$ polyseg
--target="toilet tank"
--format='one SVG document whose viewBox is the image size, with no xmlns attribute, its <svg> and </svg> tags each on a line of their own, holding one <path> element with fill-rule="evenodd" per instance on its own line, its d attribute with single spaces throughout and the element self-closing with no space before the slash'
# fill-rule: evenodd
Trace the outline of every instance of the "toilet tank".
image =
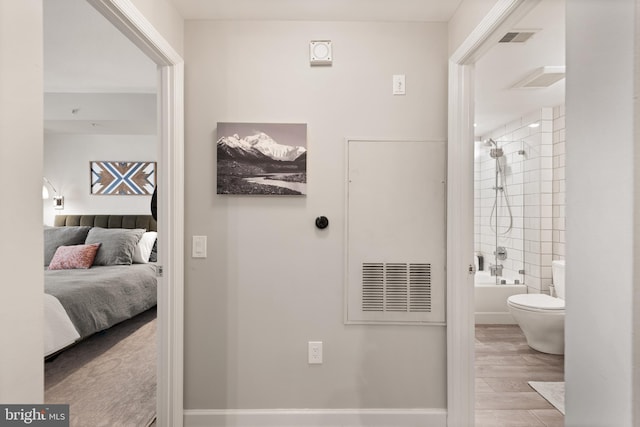
<svg viewBox="0 0 640 427">
<path fill-rule="evenodd" d="M 554 284 L 556 293 L 559 298 L 565 299 L 565 260 L 556 260 L 552 262 L 552 283 Z"/>
</svg>

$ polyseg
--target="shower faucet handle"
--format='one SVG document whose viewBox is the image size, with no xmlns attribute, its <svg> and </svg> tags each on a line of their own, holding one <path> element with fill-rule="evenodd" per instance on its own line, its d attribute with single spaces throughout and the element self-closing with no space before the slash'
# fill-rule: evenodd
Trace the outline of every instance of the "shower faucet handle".
<svg viewBox="0 0 640 427">
<path fill-rule="evenodd" d="M 493 254 L 500 260 L 503 261 L 507 259 L 507 252 L 506 248 L 502 246 L 498 246 L 494 252 Z"/>
</svg>

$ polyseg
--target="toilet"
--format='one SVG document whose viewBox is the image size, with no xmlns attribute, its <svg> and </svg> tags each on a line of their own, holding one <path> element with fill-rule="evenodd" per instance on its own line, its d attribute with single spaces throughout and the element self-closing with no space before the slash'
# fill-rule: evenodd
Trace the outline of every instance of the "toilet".
<svg viewBox="0 0 640 427">
<path fill-rule="evenodd" d="M 556 290 L 557 298 L 544 294 L 521 294 L 510 296 L 507 301 L 508 309 L 522 330 L 530 347 L 540 352 L 559 355 L 564 354 L 565 283 L 565 261 L 552 261 L 552 280 Z"/>
</svg>

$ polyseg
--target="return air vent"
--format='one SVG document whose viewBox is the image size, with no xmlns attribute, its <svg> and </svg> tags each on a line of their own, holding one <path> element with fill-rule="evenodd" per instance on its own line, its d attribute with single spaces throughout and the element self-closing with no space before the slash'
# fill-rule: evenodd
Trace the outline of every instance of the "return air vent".
<svg viewBox="0 0 640 427">
<path fill-rule="evenodd" d="M 512 31 L 514 32 L 509 32 L 504 35 L 499 41 L 499 43 L 523 43 L 529 40 L 535 33 L 535 31 Z"/>
<path fill-rule="evenodd" d="M 366 312 L 405 312 L 409 313 L 420 312 L 426 313 L 431 312 L 431 265 L 424 263 L 362 263 L 362 310 Z"/>
</svg>

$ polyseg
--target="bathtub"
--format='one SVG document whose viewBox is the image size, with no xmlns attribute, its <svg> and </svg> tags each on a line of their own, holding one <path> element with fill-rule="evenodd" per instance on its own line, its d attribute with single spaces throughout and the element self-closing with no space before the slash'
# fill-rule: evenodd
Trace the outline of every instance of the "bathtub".
<svg viewBox="0 0 640 427">
<path fill-rule="evenodd" d="M 509 296 L 517 294 L 527 294 L 527 287 L 522 284 L 514 284 L 512 280 L 506 279 L 508 284 L 502 284 L 496 285 L 496 277 L 490 275 L 489 271 L 478 271 L 475 275 L 475 324 L 516 324 L 507 307 L 507 300 Z"/>
</svg>

